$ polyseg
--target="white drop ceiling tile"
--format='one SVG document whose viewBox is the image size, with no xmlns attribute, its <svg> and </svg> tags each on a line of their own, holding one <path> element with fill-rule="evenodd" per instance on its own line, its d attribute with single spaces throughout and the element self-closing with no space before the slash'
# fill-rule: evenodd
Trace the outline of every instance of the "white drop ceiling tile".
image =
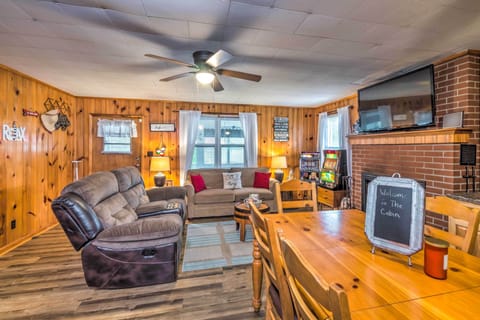
<svg viewBox="0 0 480 320">
<path fill-rule="evenodd" d="M 148 33 L 154 33 L 154 30 L 150 26 L 149 19 L 145 16 L 141 16 L 114 11 L 105 11 L 105 13 L 112 24 L 112 27 L 131 32 Z"/>
<path fill-rule="evenodd" d="M 113 10 L 130 14 L 139 15 L 145 15 L 145 11 L 144 9 L 142 0 L 96 0 L 99 6 L 109 10 Z"/>
<path fill-rule="evenodd" d="M 321 38 L 317 43 L 312 49 L 312 51 L 330 54 L 336 54 L 346 56 L 359 56 L 357 57 L 367 56 L 369 50 L 375 46 L 375 43 L 360 42 L 354 41 L 333 39 L 327 38 Z"/>
<path fill-rule="evenodd" d="M 344 19 L 335 25 L 335 27 L 325 31 L 325 36 L 332 38 L 346 40 L 357 41 L 363 38 L 369 29 L 373 25 L 368 23 L 351 20 Z"/>
<path fill-rule="evenodd" d="M 7 29 L 9 33 L 23 35 L 51 36 L 50 35 L 49 31 L 43 26 L 41 22 L 29 20 L 22 20 L 2 18 L 1 25 Z"/>
<path fill-rule="evenodd" d="M 188 38 L 188 22 L 186 21 L 171 19 L 160 18 L 152 17 L 148 17 L 148 19 L 150 24 L 150 28 L 155 32 L 161 35 Z"/>
<path fill-rule="evenodd" d="M 5 1 L 0 1 L 0 17 L 12 18 L 19 19 L 31 19 L 31 18 L 22 8 L 18 6 L 18 1 L 4 0 Z"/>
<path fill-rule="evenodd" d="M 234 0 L 231 2 L 236 2 L 249 4 L 259 6 L 263 6 L 270 7 L 274 5 L 278 0 L 277 1 L 275 0 Z"/>
<path fill-rule="evenodd" d="M 233 2 L 231 5 L 228 17 L 228 25 L 249 27 L 280 32 L 284 32 L 293 33 L 303 21 L 306 18 L 307 14 L 301 12 L 297 12 L 267 7 L 262 7 Z"/>
<path fill-rule="evenodd" d="M 62 10 L 62 16 L 66 19 L 68 24 L 74 24 L 95 26 L 106 27 L 111 27 L 112 25 L 107 15 L 107 11 L 99 8 L 86 7 L 82 7 L 63 4 L 58 3 L 57 6 Z M 50 20 L 53 21 L 58 22 L 58 20 Z"/>
<path fill-rule="evenodd" d="M 476 12 L 468 11 L 445 6 L 440 6 L 415 21 L 411 26 L 416 28 L 440 33 L 455 34 L 461 36 L 466 30 L 469 31 L 469 26 L 476 23 L 480 19 L 480 15 Z M 441 21 L 441 23 L 437 22 Z"/>
<path fill-rule="evenodd" d="M 224 38 L 227 43 L 225 45 L 236 44 L 252 44 L 260 31 L 260 30 L 256 29 L 240 27 L 232 26 L 224 26 Z"/>
<path fill-rule="evenodd" d="M 464 0 L 460 1 L 456 0 L 435 0 L 441 2 L 442 4 L 450 6 L 455 8 L 471 10 L 480 11 L 480 2 L 477 0 Z"/>
<path fill-rule="evenodd" d="M 294 10 L 316 14 L 324 15 L 341 18 L 349 15 L 347 14 L 352 11 L 356 6 L 360 5 L 364 1 L 360 0 L 341 0 L 329 1 L 307 0 L 298 0 L 294 1 L 288 0 L 275 0 L 275 7 L 276 7 L 288 10 Z"/>
<path fill-rule="evenodd" d="M 431 5 L 425 2 L 430 0 L 404 0 L 400 1 L 392 0 L 363 0 L 360 4 L 356 6 L 348 13 L 344 16 L 352 19 L 367 22 L 377 23 L 395 26 L 408 26 L 420 16 L 431 10 Z"/>
<path fill-rule="evenodd" d="M 336 28 L 340 24 L 342 20 L 340 19 L 323 15 L 312 14 L 307 16 L 306 18 L 296 31 L 295 34 L 323 37 L 327 37 L 334 33 Z"/>
<path fill-rule="evenodd" d="M 65 23 L 70 24 L 72 23 L 71 19 L 67 16 L 65 16 L 59 5 L 52 2 L 44 1 L 16 0 L 15 4 L 25 12 L 32 18 L 39 21 L 46 21 L 60 23 Z"/>
<path fill-rule="evenodd" d="M 224 27 L 220 25 L 215 25 L 202 23 L 188 22 L 188 37 L 195 39 L 208 39 L 212 41 L 224 41 Z"/>
<path fill-rule="evenodd" d="M 149 16 L 160 17 L 165 18 L 186 20 L 205 23 L 218 24 L 224 24 L 228 13 L 229 1 L 209 0 L 204 0 L 200 1 L 196 0 L 177 0 L 173 1 L 169 0 L 142 0 L 148 17 Z"/>
<path fill-rule="evenodd" d="M 1 45 L 0 48 L 3 48 L 11 46 L 18 47 L 25 47 L 29 44 L 28 43 L 23 37 L 19 36 L 12 37 L 11 34 L 5 33 L 0 33 L 0 41 Z"/>
<path fill-rule="evenodd" d="M 95 46 L 92 42 L 84 41 L 72 40 L 60 39 L 41 37 L 28 36 L 24 36 L 24 37 L 32 47 L 41 49 L 58 50 L 65 53 L 70 52 L 96 52 Z"/>
<path fill-rule="evenodd" d="M 281 33 L 266 31 L 260 31 L 254 41 L 254 44 L 260 46 L 264 46 L 276 48 L 294 48 L 298 50 L 307 49 L 311 48 L 318 42 L 318 38 L 306 36 L 297 35 Z"/>
<path fill-rule="evenodd" d="M 380 44 L 387 41 L 392 38 L 393 35 L 406 28 L 402 27 L 375 23 L 373 24 L 368 24 L 366 28 L 363 33 L 357 34 L 356 39 L 358 41 L 372 43 Z"/>
</svg>

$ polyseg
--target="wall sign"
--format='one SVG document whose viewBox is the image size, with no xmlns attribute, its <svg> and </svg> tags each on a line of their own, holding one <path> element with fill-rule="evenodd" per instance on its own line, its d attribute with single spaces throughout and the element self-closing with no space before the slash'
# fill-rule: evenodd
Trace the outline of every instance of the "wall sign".
<svg viewBox="0 0 480 320">
<path fill-rule="evenodd" d="M 423 186 L 413 179 L 408 179 L 396 177 L 378 177 L 368 184 L 368 196 L 366 210 L 365 232 L 369 240 L 373 246 L 372 253 L 376 247 L 396 252 L 409 256 L 417 252 L 423 248 L 424 207 L 425 193 Z"/>
<path fill-rule="evenodd" d="M 175 124 L 173 123 L 150 123 L 150 131 L 155 132 L 175 132 Z"/>
<path fill-rule="evenodd" d="M 289 139 L 289 133 L 288 118 L 286 117 L 274 117 L 274 141 L 288 141 Z"/>
<path fill-rule="evenodd" d="M 25 137 L 26 127 L 17 127 L 15 122 L 14 121 L 11 127 L 7 124 L 3 124 L 3 140 L 12 141 L 25 141 Z"/>
</svg>

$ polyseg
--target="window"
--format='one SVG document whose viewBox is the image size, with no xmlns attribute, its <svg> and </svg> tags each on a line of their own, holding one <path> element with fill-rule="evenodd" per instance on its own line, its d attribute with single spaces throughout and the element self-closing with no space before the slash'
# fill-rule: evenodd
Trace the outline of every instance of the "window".
<svg viewBox="0 0 480 320">
<path fill-rule="evenodd" d="M 132 154 L 131 145 L 131 137 L 137 137 L 136 125 L 134 121 L 130 120 L 100 119 L 97 124 L 97 137 L 103 138 L 103 146 L 102 153 L 115 154 Z"/>
<path fill-rule="evenodd" d="M 325 149 L 332 148 L 339 148 L 340 146 L 339 133 L 339 119 L 338 114 L 333 114 L 335 115 L 329 115 L 327 118 L 327 127 L 326 134 L 327 134 Z"/>
<path fill-rule="evenodd" d="M 192 168 L 219 168 L 244 167 L 246 161 L 245 156 L 245 141 L 239 118 L 233 117 L 209 116 L 202 116 L 200 120 L 198 136 L 195 143 L 194 152 L 192 162 Z"/>
<path fill-rule="evenodd" d="M 103 148 L 102 153 L 106 153 L 113 154 L 111 153 L 124 154 L 131 154 L 131 138 L 129 137 L 115 137 L 105 136 L 103 139 Z"/>
</svg>

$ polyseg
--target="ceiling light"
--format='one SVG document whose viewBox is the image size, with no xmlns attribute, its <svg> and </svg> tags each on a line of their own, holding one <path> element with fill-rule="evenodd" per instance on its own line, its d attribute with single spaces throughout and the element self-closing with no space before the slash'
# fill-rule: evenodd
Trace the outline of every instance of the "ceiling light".
<svg viewBox="0 0 480 320">
<path fill-rule="evenodd" d="M 208 84 L 212 83 L 214 79 L 214 75 L 212 73 L 204 71 L 200 71 L 195 74 L 196 79 L 201 83 L 204 84 Z"/>
</svg>

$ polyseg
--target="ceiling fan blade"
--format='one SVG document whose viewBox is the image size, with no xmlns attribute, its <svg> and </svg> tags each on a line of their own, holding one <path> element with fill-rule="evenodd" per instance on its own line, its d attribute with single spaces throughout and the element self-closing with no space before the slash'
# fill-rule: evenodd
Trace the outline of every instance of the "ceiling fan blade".
<svg viewBox="0 0 480 320">
<path fill-rule="evenodd" d="M 192 68 L 197 68 L 195 65 L 191 64 L 178 60 L 160 56 L 152 54 L 145 54 L 146 57 L 154 58 L 157 59 L 181 65 Z"/>
<path fill-rule="evenodd" d="M 187 73 L 183 73 L 168 77 L 161 79 L 160 80 L 160 81 L 165 82 L 174 80 L 188 76 L 191 74 L 195 74 L 197 72 L 185 72 Z"/>
<path fill-rule="evenodd" d="M 222 85 L 219 81 L 217 77 L 215 75 L 214 79 L 211 84 L 212 87 L 215 92 L 221 91 L 225 90 L 224 89 Z"/>
<path fill-rule="evenodd" d="M 209 58 L 207 58 L 209 59 L 205 62 L 209 65 L 214 68 L 215 68 L 221 65 L 230 60 L 233 56 L 229 53 L 221 49 L 220 49 Z"/>
<path fill-rule="evenodd" d="M 219 69 L 215 71 L 218 73 L 218 74 L 241 79 L 258 82 L 263 78 L 259 75 L 248 73 L 242 72 L 226 69 Z"/>
</svg>

